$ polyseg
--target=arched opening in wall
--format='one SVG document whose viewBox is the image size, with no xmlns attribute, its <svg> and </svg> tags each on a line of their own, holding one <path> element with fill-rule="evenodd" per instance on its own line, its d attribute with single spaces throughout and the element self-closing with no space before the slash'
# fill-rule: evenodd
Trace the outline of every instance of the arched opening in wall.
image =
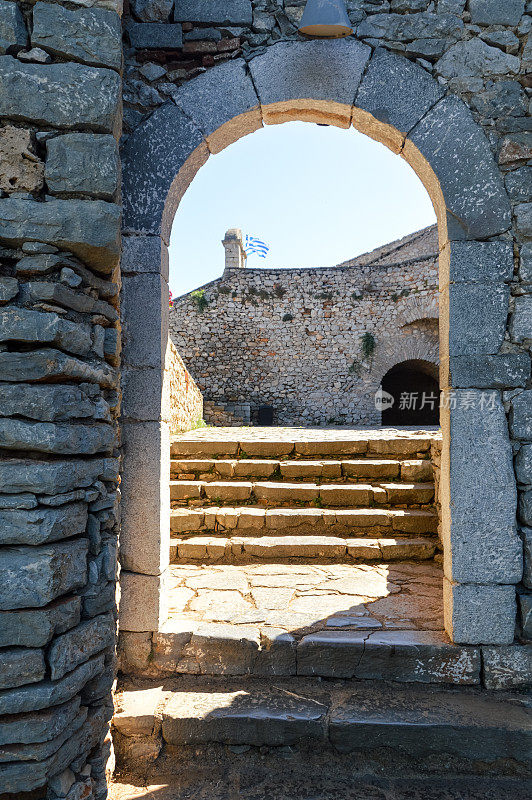
<svg viewBox="0 0 532 800">
<path fill-rule="evenodd" d="M 384 406 L 382 412 L 382 426 L 412 426 L 416 427 L 435 426 L 439 425 L 439 373 L 437 365 L 426 361 L 418 360 L 409 360 L 397 364 L 387 372 L 382 381 L 382 390 L 393 399 L 393 403 Z"/>
<path fill-rule="evenodd" d="M 173 299 L 169 317 L 170 337 L 204 396 L 205 422 L 216 425 L 248 423 L 258 426 L 376 426 L 382 421 L 374 398 L 379 386 L 378 355 L 393 342 L 409 351 L 422 323 L 410 326 L 407 303 L 437 307 L 439 251 L 435 215 L 428 193 L 409 164 L 382 144 L 354 129 L 298 121 L 261 128 L 208 158 L 183 197 L 173 221 L 169 251 L 170 283 Z M 437 315 L 433 335 L 437 350 Z M 293 169 L 305 163 L 309 168 Z"/>
<path fill-rule="evenodd" d="M 334 429 L 332 445 L 328 432 L 290 429 L 285 438 L 250 427 L 225 432 L 223 442 L 218 432 L 211 429 L 190 432 L 175 436 L 171 444 L 172 464 L 170 468 L 169 419 L 158 407 L 149 419 L 166 433 L 162 448 L 164 460 L 154 458 L 147 469 L 143 445 L 148 436 L 126 439 L 125 454 L 130 480 L 123 480 L 123 520 L 130 520 L 128 533 L 122 539 L 122 608 L 126 608 L 120 624 L 125 635 L 131 633 L 132 648 L 139 640 L 138 633 L 153 633 L 146 648 L 146 669 L 153 673 L 167 669 L 174 673 L 193 671 L 209 675 L 211 670 L 220 669 L 221 652 L 234 658 L 230 666 L 224 662 L 225 674 L 247 674 L 255 668 L 265 670 L 260 674 L 280 674 L 270 657 L 278 653 L 277 644 L 288 649 L 290 659 L 309 631 L 306 622 L 312 614 L 329 634 L 335 625 L 352 632 L 355 650 L 348 653 L 358 665 L 364 653 L 365 632 L 362 641 L 356 619 L 360 613 L 368 630 L 382 630 L 387 654 L 392 650 L 399 657 L 407 651 L 410 666 L 413 643 L 440 641 L 447 645 L 443 632 L 441 589 L 442 570 L 433 557 L 443 555 L 446 565 L 446 630 L 454 637 L 457 624 L 457 642 L 493 642 L 489 634 L 475 634 L 477 638 L 470 638 L 467 629 L 474 626 L 477 591 L 486 599 L 486 609 L 490 609 L 489 594 L 478 588 L 486 579 L 483 554 L 473 554 L 471 560 L 464 548 L 467 541 L 478 547 L 479 536 L 466 536 L 468 525 L 477 533 L 476 521 L 478 509 L 471 507 L 473 494 L 463 483 L 461 472 L 471 468 L 466 459 L 476 444 L 463 418 L 451 408 L 443 416 L 443 442 L 441 478 L 442 496 L 441 542 L 437 537 L 437 504 L 435 500 L 431 456 L 438 444 L 437 437 L 402 435 L 388 437 L 377 431 L 354 431 L 352 422 L 349 431 Z M 293 120 L 320 122 L 347 128 L 352 124 L 359 130 L 382 142 L 411 165 L 429 192 L 437 215 L 439 242 L 435 251 L 441 256 L 439 290 L 443 296 L 440 334 L 443 345 L 442 386 L 448 387 L 449 324 L 450 312 L 468 315 L 470 306 L 462 298 L 479 290 L 477 285 L 449 289 L 450 264 L 459 276 L 469 275 L 471 257 L 487 275 L 495 275 L 493 247 L 502 244 L 486 240 L 507 230 L 509 223 L 502 204 L 501 221 L 495 212 L 488 214 L 485 205 L 489 194 L 480 191 L 481 182 L 468 183 L 470 172 L 457 169 L 457 161 L 468 148 L 473 150 L 467 163 L 476 164 L 482 154 L 483 175 L 489 173 L 492 157 L 487 143 L 477 137 L 474 149 L 468 137 L 460 137 L 460 112 L 445 98 L 439 85 L 431 81 L 428 94 L 420 93 L 421 107 L 412 95 L 410 73 L 420 69 L 405 61 L 384 53 L 383 58 L 399 62 L 399 80 L 391 87 L 393 99 L 390 105 L 390 119 L 397 120 L 396 103 L 400 110 L 399 129 L 352 105 L 351 98 L 345 103 L 322 98 L 329 90 L 328 82 L 322 82 L 308 94 L 305 86 L 286 98 L 284 87 L 272 99 L 250 106 L 246 95 L 233 92 L 231 82 L 225 84 L 222 93 L 217 82 L 218 68 L 192 82 L 191 92 L 195 105 L 189 101 L 185 115 L 176 104 L 169 104 L 156 111 L 126 145 L 125 172 L 125 216 L 130 248 L 128 257 L 134 273 L 138 260 L 139 245 L 151 247 L 149 263 L 143 258 L 139 272 L 157 273 L 161 247 L 163 254 L 160 283 L 166 289 L 165 259 L 174 214 L 187 190 L 205 162 L 236 140 L 266 125 Z M 406 358 L 408 353 L 421 352 L 412 345 L 413 330 L 408 328 L 417 320 L 427 319 L 427 308 L 417 309 L 417 291 L 410 295 L 393 297 L 402 330 L 401 348 L 391 346 L 390 352 L 379 330 L 364 330 L 374 338 L 365 337 L 364 356 L 380 383 L 384 374 L 402 358 L 390 358 L 390 353 Z M 315 565 L 329 554 L 349 561 L 351 576 L 366 581 L 369 570 L 364 568 L 364 561 L 380 562 L 381 571 L 371 568 L 373 574 L 380 573 L 374 585 L 330 584 L 327 576 L 316 595 L 319 605 L 309 609 L 314 601 L 304 589 L 299 590 L 296 578 L 305 559 Z M 209 293 L 212 281 L 198 288 L 196 296 L 189 298 L 189 325 L 201 325 L 211 310 L 214 322 L 219 317 L 218 300 L 225 297 L 244 303 L 244 295 L 233 297 L 233 288 L 223 279 L 213 304 Z M 497 539 L 497 522 L 500 518 L 498 495 L 483 484 L 482 535 L 490 524 Z M 279 281 L 280 288 L 263 286 L 245 295 L 249 313 L 273 301 L 273 297 L 286 296 L 283 284 Z M 415 598 L 401 596 L 402 586 L 406 586 L 405 574 L 411 575 L 413 570 L 436 576 Z M 139 518 L 136 511 L 146 509 L 145 492 L 153 489 L 152 506 L 158 516 L 156 526 L 142 525 L 143 538 L 139 544 Z M 288 325 L 296 320 L 296 326 L 311 339 L 313 314 L 296 315 L 291 310 L 286 310 L 284 341 L 288 341 Z M 263 578 L 269 564 L 277 559 L 290 562 L 291 557 L 303 561 L 287 565 L 285 578 L 275 585 Z M 460 336 L 459 346 L 475 354 L 482 342 L 471 325 L 467 330 L 467 337 Z M 468 682 L 470 677 L 454 671 L 457 661 L 442 667 L 446 679 Z M 364 381 L 364 372 L 354 358 L 346 366 L 353 381 Z M 369 287 L 352 298 L 344 291 L 339 299 L 347 306 L 351 300 L 368 301 Z M 276 634 L 273 642 L 267 637 L 271 634 L 266 619 L 279 630 L 281 615 L 285 630 L 292 639 Z M 226 236 L 229 250 L 241 255 L 244 250 L 237 235 Z M 205 587 L 205 571 L 215 563 L 217 573 L 207 584 L 208 596 L 199 597 L 198 592 Z M 220 622 L 239 626 L 238 635 L 226 640 Z M 321 359 L 315 358 L 312 364 L 313 376 L 318 374 L 331 353 L 330 347 Z M 394 562 L 411 556 L 415 547 L 412 570 L 401 571 Z M 419 124 L 425 127 L 415 142 L 400 132 L 414 128 Z M 368 391 L 368 407 L 373 409 L 373 427 L 380 425 L 380 413 L 376 415 L 372 394 Z M 168 620 L 168 595 L 164 592 L 168 582 L 179 591 L 170 599 L 171 611 Z M 164 350 L 168 328 L 164 316 L 158 328 Z M 453 511 L 453 526 L 459 546 L 451 553 L 451 503 Z M 451 423 L 459 425 L 460 438 L 468 444 L 463 447 L 455 435 L 451 441 Z M 331 287 L 324 287 L 319 300 L 324 303 L 330 302 Z M 362 589 L 377 590 L 363 607 L 356 599 L 370 594 Z M 363 542 L 353 540 L 357 522 L 363 529 Z M 293 59 L 285 71 L 290 87 L 295 65 Z M 394 630 L 402 626 L 407 611 L 411 627 L 407 632 Z M 303 47 L 312 60 L 318 46 L 312 43 Z M 228 369 L 237 373 L 241 354 L 240 350 Z M 257 610 L 256 603 L 259 597 L 275 606 Z M 371 272 L 377 272 L 378 258 L 363 265 Z M 329 68 L 323 59 L 313 74 L 320 75 Z M 297 75 L 301 75 L 301 49 L 297 46 Z M 474 593 L 460 591 L 467 582 L 474 584 Z M 280 668 L 289 671 L 298 669 L 293 660 Z M 235 269 L 246 272 L 242 267 L 229 265 L 227 276 L 232 277 Z M 171 468 L 172 484 L 171 493 L 164 494 Z M 396 646 L 396 636 L 405 638 L 406 649 Z M 290 209 L 281 203 L 281 217 L 288 218 Z M 497 193 L 496 187 L 489 195 L 490 212 Z M 238 562 L 238 576 L 226 569 L 234 566 L 233 557 Z M 381 78 L 377 83 L 379 104 L 381 87 L 389 83 Z M 180 572 L 169 566 L 170 560 L 186 568 Z M 143 324 L 136 333 L 142 342 L 146 336 Z M 164 529 L 165 510 L 173 528 L 170 541 L 170 524 Z M 393 261 L 393 252 L 384 257 L 386 269 Z M 337 86 L 336 66 L 332 70 L 331 85 Z M 478 430 L 477 417 L 470 416 L 472 430 Z M 269 69 L 268 74 L 276 83 L 278 71 Z M 244 623 L 255 625 L 243 637 Z M 189 576 L 198 569 L 204 572 L 195 580 Z M 360 46 L 355 41 L 346 43 L 346 47 L 355 49 Z M 342 348 L 342 335 L 337 335 L 336 346 Z M 447 222 L 454 226 L 449 242 Z M 243 67 L 231 63 L 230 69 L 236 72 Z M 467 241 L 458 225 L 467 227 Z M 297 533 L 309 533 L 311 521 L 313 538 Z M 238 77 L 250 84 L 249 76 L 243 74 Z M 431 117 L 433 105 L 437 108 L 436 120 Z M 416 667 L 416 673 L 425 681 L 425 674 Z M 139 498 L 134 497 L 131 487 L 137 487 Z M 221 596 L 225 590 L 232 593 L 224 600 Z M 339 550 L 324 550 L 325 543 Z M 366 634 L 379 639 L 381 632 Z M 127 386 L 123 397 L 132 396 Z M 382 528 L 374 523 L 377 518 L 383 522 Z M 344 662 L 334 653 L 335 663 Z M 373 543 L 369 545 L 368 523 Z M 463 176 L 464 186 L 455 184 Z M 350 343 L 357 340 L 349 335 L 346 339 Z M 289 548 L 299 547 L 296 556 Z M 513 636 L 515 619 L 509 627 Z M 257 64 L 269 56 L 257 57 Z M 460 142 L 460 153 L 456 152 L 456 142 Z M 342 542 L 330 542 L 331 535 Z M 418 561 L 434 561 L 429 566 Z M 277 51 L 285 52 L 284 42 Z M 443 138 L 441 130 L 451 131 Z M 262 280 L 264 271 L 256 270 Z M 205 628 L 212 622 L 217 628 Z M 348 495 L 352 506 L 346 507 Z M 253 98 L 255 89 L 248 86 Z M 286 100 L 277 102 L 281 94 Z M 390 606 L 393 613 L 386 618 Z M 285 505 L 292 500 L 293 508 Z M 475 235 L 480 241 L 470 241 Z M 230 398 L 235 406 L 237 398 Z M 142 602 L 137 602 L 142 591 Z M 268 339 L 268 326 L 264 338 Z"/>
</svg>

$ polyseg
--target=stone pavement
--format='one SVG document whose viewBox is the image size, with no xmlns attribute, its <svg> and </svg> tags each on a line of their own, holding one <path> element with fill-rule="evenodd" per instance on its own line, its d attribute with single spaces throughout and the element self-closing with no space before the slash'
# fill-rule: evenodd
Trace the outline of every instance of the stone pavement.
<svg viewBox="0 0 532 800">
<path fill-rule="evenodd" d="M 227 564 L 213 565 L 175 564 L 171 566 L 169 586 L 170 616 L 185 622 L 216 622 L 257 627 L 261 633 L 274 626 L 299 637 L 316 630 L 347 630 L 410 629 L 443 631 L 442 604 L 442 570 L 434 563 L 399 562 L 391 564 L 300 564 L 280 563 L 233 565 Z"/>
</svg>

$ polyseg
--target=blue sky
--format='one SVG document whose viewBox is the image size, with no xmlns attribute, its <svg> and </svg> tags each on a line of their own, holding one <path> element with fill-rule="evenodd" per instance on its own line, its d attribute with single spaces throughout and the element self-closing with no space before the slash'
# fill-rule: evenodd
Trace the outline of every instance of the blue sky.
<svg viewBox="0 0 532 800">
<path fill-rule="evenodd" d="M 228 228 L 241 228 L 243 233 L 258 237 L 269 245 L 270 251 L 266 260 L 252 255 L 247 261 L 250 267 L 298 267 L 331 266 L 434 223 L 435 217 L 431 202 L 422 184 L 407 163 L 382 145 L 355 131 L 296 122 L 266 127 L 240 140 L 209 160 L 199 172 L 184 197 L 174 219 L 170 249 L 170 289 L 176 297 L 220 276 L 224 267 L 224 251 L 221 241 Z"/>
</svg>

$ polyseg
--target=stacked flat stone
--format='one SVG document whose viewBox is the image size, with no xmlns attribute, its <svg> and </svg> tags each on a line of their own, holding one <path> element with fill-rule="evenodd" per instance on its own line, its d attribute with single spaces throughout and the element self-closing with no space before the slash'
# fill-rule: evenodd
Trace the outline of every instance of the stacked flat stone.
<svg viewBox="0 0 532 800">
<path fill-rule="evenodd" d="M 0 793 L 18 798 L 35 789 L 37 798 L 106 798 L 106 771 L 112 747 L 108 734 L 115 661 L 119 446 L 117 419 L 119 408 L 119 171 L 118 144 L 121 92 L 121 26 L 117 3 L 96 3 L 89 9 L 42 2 L 30 6 L 7 1 L 0 5 L 0 499 L 0 715 Z"/>
</svg>

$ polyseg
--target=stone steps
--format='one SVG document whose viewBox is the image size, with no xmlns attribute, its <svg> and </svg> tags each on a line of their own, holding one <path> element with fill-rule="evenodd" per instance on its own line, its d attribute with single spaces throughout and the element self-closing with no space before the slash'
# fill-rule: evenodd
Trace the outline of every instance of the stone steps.
<svg viewBox="0 0 532 800">
<path fill-rule="evenodd" d="M 173 508 L 170 514 L 171 531 L 176 534 L 201 535 L 217 533 L 231 535 L 237 531 L 243 535 L 271 535 L 286 533 L 301 535 L 308 534 L 341 535 L 345 538 L 364 536 L 413 534 L 428 535 L 437 533 L 437 516 L 434 511 L 422 509 L 360 508 L 346 509 L 304 508 L 276 508 L 211 506 L 203 508 Z"/>
<path fill-rule="evenodd" d="M 275 476 L 275 480 L 303 481 L 320 479 L 321 482 L 328 481 L 348 480 L 352 482 L 360 480 L 385 479 L 421 483 L 432 481 L 433 475 L 432 465 L 429 459 L 412 459 L 408 460 L 367 458 L 363 459 L 306 461 L 302 460 L 234 459 L 186 459 L 172 460 L 170 465 L 172 479 L 211 481 L 234 479 L 268 480 Z"/>
<path fill-rule="evenodd" d="M 348 754 L 380 752 L 387 747 L 397 765 L 399 757 L 423 761 L 436 759 L 443 769 L 485 771 L 485 765 L 496 761 L 499 767 L 508 762 L 523 777 L 530 759 L 531 733 L 524 701 L 519 695 L 495 695 L 470 688 L 430 687 L 364 680 L 354 684 L 336 681 L 326 683 L 307 678 L 266 680 L 260 678 L 222 679 L 188 677 L 160 686 L 147 683 L 128 684 L 117 694 L 118 710 L 113 721 L 116 745 L 120 755 L 143 754 L 144 758 L 155 758 L 163 748 L 168 748 L 168 758 L 172 758 L 172 747 L 178 747 L 179 759 L 191 764 L 207 754 L 201 746 L 218 744 L 235 748 L 232 753 L 245 753 L 246 764 L 253 764 L 254 748 L 261 748 L 262 759 L 273 748 L 300 748 L 309 765 L 323 754 L 335 763 L 350 765 Z"/>
<path fill-rule="evenodd" d="M 359 562 L 394 561 L 400 560 L 419 561 L 433 558 L 438 548 L 438 541 L 436 537 L 398 538 L 373 539 L 369 538 L 342 538 L 335 536 L 317 536 L 309 534 L 305 536 L 262 536 L 258 537 L 234 536 L 227 538 L 220 536 L 192 536 L 188 538 L 172 537 L 170 545 L 170 561 L 174 563 L 198 560 L 206 563 L 222 561 L 231 563 L 249 560 L 259 560 L 272 562 L 288 559 L 300 559 L 305 560 L 328 559 Z"/>
<path fill-rule="evenodd" d="M 408 683 L 475 685 L 480 683 L 480 647 L 453 645 L 443 631 L 427 630 L 383 630 L 380 622 L 370 617 L 331 617 L 335 624 L 343 623 L 344 627 L 315 630 L 310 632 L 308 627 L 290 632 L 268 625 L 260 627 L 242 622 L 238 624 L 207 622 L 183 614 L 171 616 L 154 637 L 152 653 L 147 674 L 152 676 L 205 675 L 303 676 L 336 679 L 351 679 L 390 680 Z"/>
<path fill-rule="evenodd" d="M 194 436 L 188 438 L 184 435 L 176 438 L 171 442 L 171 459 L 191 458 L 202 459 L 206 458 L 231 457 L 241 459 L 256 458 L 261 459 L 280 458 L 303 459 L 316 458 L 320 459 L 338 456 L 353 456 L 375 458 L 383 457 L 398 458 L 428 458 L 434 437 L 409 432 L 408 434 L 395 431 L 389 433 L 378 431 L 370 433 L 362 431 L 357 435 L 342 436 L 341 430 L 330 438 L 309 437 L 303 429 L 299 432 L 298 440 L 294 437 L 294 441 L 283 439 L 263 439 L 250 433 L 235 435 L 225 432 L 222 438 L 218 439 L 211 433 L 206 433 L 204 437 Z"/>
<path fill-rule="evenodd" d="M 432 502 L 434 498 L 434 483 L 379 483 L 374 485 L 366 484 L 319 484 L 312 483 L 220 481 L 179 481 L 170 481 L 171 500 L 197 504 L 201 501 L 215 503 L 219 505 L 245 502 L 273 506 L 302 504 L 333 507 L 348 507 L 367 506 L 375 503 L 381 505 L 424 506 Z"/>
</svg>

